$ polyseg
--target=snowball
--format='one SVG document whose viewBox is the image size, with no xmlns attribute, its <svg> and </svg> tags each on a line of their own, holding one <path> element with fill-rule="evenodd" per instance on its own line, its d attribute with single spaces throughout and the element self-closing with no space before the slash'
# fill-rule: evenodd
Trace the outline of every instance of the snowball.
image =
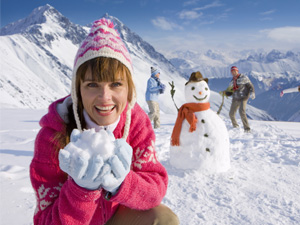
<svg viewBox="0 0 300 225">
<path fill-rule="evenodd" d="M 72 154 L 76 154 L 79 158 L 83 156 L 90 159 L 96 155 L 100 155 L 103 159 L 105 161 L 114 154 L 114 149 L 115 147 L 113 134 L 109 134 L 108 132 L 104 130 L 100 130 L 99 132 L 96 132 L 95 129 L 91 129 L 85 130 L 84 131 L 80 133 L 77 129 L 74 129 L 71 135 L 71 139 L 72 141 L 64 148 Z M 82 154 L 82 151 L 84 151 L 84 154 Z"/>
</svg>

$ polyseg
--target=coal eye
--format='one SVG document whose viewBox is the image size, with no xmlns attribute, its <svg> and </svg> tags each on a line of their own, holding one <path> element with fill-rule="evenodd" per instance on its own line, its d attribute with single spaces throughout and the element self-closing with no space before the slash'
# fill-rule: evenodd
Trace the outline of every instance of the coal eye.
<svg viewBox="0 0 300 225">
<path fill-rule="evenodd" d="M 208 89 L 209 88 L 205 88 L 206 92 Z"/>
<path fill-rule="evenodd" d="M 195 87 L 192 87 L 191 90 L 195 90 Z"/>
</svg>

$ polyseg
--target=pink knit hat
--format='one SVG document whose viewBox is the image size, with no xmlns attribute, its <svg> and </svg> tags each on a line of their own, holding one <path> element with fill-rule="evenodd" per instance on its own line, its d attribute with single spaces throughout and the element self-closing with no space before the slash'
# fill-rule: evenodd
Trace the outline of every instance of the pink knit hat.
<svg viewBox="0 0 300 225">
<path fill-rule="evenodd" d="M 114 27 L 113 22 L 106 18 L 102 18 L 102 19 L 95 21 L 92 26 L 89 34 L 82 43 L 76 55 L 74 65 L 74 72 L 75 74 L 80 65 L 89 60 L 98 57 L 105 57 L 114 58 L 118 60 L 124 64 L 129 70 L 132 75 L 132 62 L 129 53 L 118 32 Z"/>
<path fill-rule="evenodd" d="M 132 63 L 130 55 L 127 49 L 118 32 L 114 27 L 114 25 L 112 21 L 103 17 L 102 19 L 95 21 L 92 26 L 89 34 L 84 40 L 78 50 L 75 58 L 73 71 L 72 84 L 71 95 L 73 103 L 73 110 L 78 130 L 82 130 L 77 110 L 78 106 L 78 100 L 76 90 L 76 74 L 79 67 L 85 62 L 94 58 L 100 57 L 104 57 L 113 58 L 118 60 L 126 66 L 132 75 L 133 74 Z M 132 101 L 128 105 L 128 110 L 131 110 L 136 100 L 135 95 Z"/>
</svg>

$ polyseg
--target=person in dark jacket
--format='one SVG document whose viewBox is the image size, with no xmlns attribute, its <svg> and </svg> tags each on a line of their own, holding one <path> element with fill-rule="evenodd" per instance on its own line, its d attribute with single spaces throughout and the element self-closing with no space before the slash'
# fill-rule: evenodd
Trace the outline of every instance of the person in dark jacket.
<svg viewBox="0 0 300 225">
<path fill-rule="evenodd" d="M 151 121 L 153 120 L 155 129 L 160 127 L 160 111 L 159 107 L 158 98 L 159 95 L 164 93 L 165 87 L 165 85 L 161 82 L 159 78 L 160 74 L 159 70 L 153 67 L 151 67 L 151 76 L 148 80 L 147 82 L 146 99 L 149 109 L 149 111 L 148 115 Z"/>
<path fill-rule="evenodd" d="M 231 107 L 229 113 L 230 118 L 232 122 L 233 127 L 239 127 L 239 126 L 235 118 L 235 114 L 239 108 L 239 113 L 242 121 L 245 132 L 250 132 L 250 127 L 247 119 L 246 112 L 246 107 L 249 97 L 251 97 L 251 99 L 255 99 L 255 94 L 254 87 L 250 80 L 246 75 L 242 74 L 240 74 L 238 69 L 236 66 L 232 66 L 231 69 L 231 73 L 233 77 L 227 89 L 227 90 L 223 92 L 228 96 L 232 96 L 232 102 Z"/>
</svg>

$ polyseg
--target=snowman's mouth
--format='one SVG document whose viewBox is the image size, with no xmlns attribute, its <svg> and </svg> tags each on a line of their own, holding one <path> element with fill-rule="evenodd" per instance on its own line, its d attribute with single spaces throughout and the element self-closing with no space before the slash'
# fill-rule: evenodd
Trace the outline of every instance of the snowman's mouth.
<svg viewBox="0 0 300 225">
<path fill-rule="evenodd" d="M 194 94 L 193 96 L 196 100 L 201 101 L 207 98 L 207 94 L 204 98 L 197 98 Z"/>
</svg>

